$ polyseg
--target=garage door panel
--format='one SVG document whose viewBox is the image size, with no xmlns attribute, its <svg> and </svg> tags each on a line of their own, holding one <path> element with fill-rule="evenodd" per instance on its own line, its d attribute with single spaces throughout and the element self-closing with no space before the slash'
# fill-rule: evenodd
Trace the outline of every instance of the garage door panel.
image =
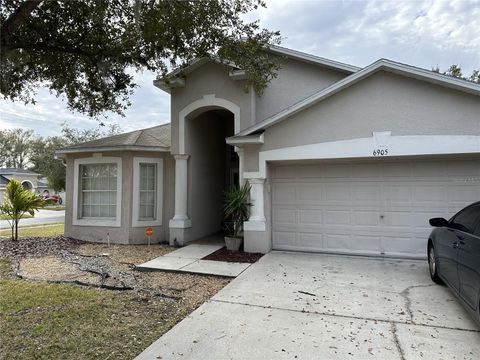
<svg viewBox="0 0 480 360">
<path fill-rule="evenodd" d="M 436 202 L 443 203 L 446 199 L 446 186 L 438 185 L 420 185 L 416 185 L 418 186 L 413 185 L 414 197 L 416 201 Z"/>
<path fill-rule="evenodd" d="M 325 233 L 324 238 L 324 249 L 327 250 L 344 251 L 345 249 L 349 250 L 353 250 L 351 248 L 351 241 L 352 243 L 351 237 L 347 234 L 346 234 Z"/>
<path fill-rule="evenodd" d="M 425 238 L 423 237 L 407 236 L 403 237 L 399 236 L 385 236 L 383 240 L 384 245 L 384 249 L 385 255 L 390 256 L 398 256 L 413 255 L 422 254 L 426 252 L 426 245 Z"/>
<path fill-rule="evenodd" d="M 326 210 L 325 212 L 325 216 L 324 225 L 344 225 L 349 224 L 351 223 L 350 212 L 351 211 L 339 210 Z"/>
<path fill-rule="evenodd" d="M 293 209 L 276 208 L 272 210 L 273 220 L 274 223 L 281 223 L 289 225 L 295 225 L 296 223 L 296 216 L 297 210 Z"/>
<path fill-rule="evenodd" d="M 403 211 L 399 210 L 395 211 L 386 211 L 384 216 L 382 220 L 382 225 L 400 228 L 410 228 L 414 220 L 415 215 L 411 213 L 411 209 L 407 209 L 407 211 Z"/>
<path fill-rule="evenodd" d="M 323 224 L 323 211 L 320 209 L 303 209 L 298 212 L 299 225 L 310 224 Z"/>
<path fill-rule="evenodd" d="M 382 168 L 382 178 L 385 180 L 393 180 L 397 181 L 405 179 L 411 178 L 412 174 L 412 169 L 408 166 L 401 166 L 405 163 L 384 163 L 380 165 Z"/>
<path fill-rule="evenodd" d="M 289 204 L 293 204 L 295 201 L 295 185 L 290 183 L 275 183 L 272 187 L 273 192 L 272 199 L 272 204 L 274 205 Z"/>
<path fill-rule="evenodd" d="M 349 164 L 338 164 L 332 165 L 334 164 L 330 164 L 326 165 L 323 165 L 318 167 L 317 171 L 323 176 L 321 177 L 330 178 L 338 178 L 343 179 L 348 178 L 350 177 L 351 165 Z"/>
<path fill-rule="evenodd" d="M 478 201 L 479 195 L 480 183 L 476 184 L 453 185 L 448 187 L 447 196 L 449 201 L 464 203 L 467 202 L 473 202 L 476 198 Z"/>
<path fill-rule="evenodd" d="M 376 211 L 371 211 L 366 210 L 362 211 L 354 212 L 354 225 L 363 225 L 378 226 L 380 223 L 380 216 L 378 210 Z"/>
<path fill-rule="evenodd" d="M 378 250 L 382 248 L 382 238 L 380 235 L 376 236 L 368 235 L 352 235 L 353 239 L 351 243 L 351 250 L 358 252 L 362 251 L 363 252 L 374 253 L 380 256 L 380 251 Z"/>
<path fill-rule="evenodd" d="M 394 185 L 386 184 L 383 188 L 383 194 L 385 202 L 396 202 L 399 204 L 405 203 L 409 203 L 412 199 L 412 188 L 410 184 L 398 185 Z"/>
<path fill-rule="evenodd" d="M 373 201 L 377 201 L 380 199 L 381 195 L 380 183 L 378 184 L 373 184 L 369 183 L 371 184 L 357 184 L 352 190 L 352 200 L 359 200 L 363 201 L 368 200 Z"/>
<path fill-rule="evenodd" d="M 381 176 L 382 169 L 377 165 L 379 164 L 371 163 L 364 163 L 362 164 L 353 164 L 350 166 L 351 172 L 351 178 L 356 179 L 363 179 L 361 178 L 373 179 L 377 178 Z"/>
<path fill-rule="evenodd" d="M 297 246 L 296 239 L 296 233 L 294 232 L 280 231 L 275 231 L 273 232 L 274 240 L 273 238 L 275 245 L 276 243 L 277 248 L 282 248 L 282 246 L 287 246 L 285 245 L 292 246 Z"/>
<path fill-rule="evenodd" d="M 446 166 L 446 171 L 448 176 L 453 178 L 464 177 L 475 177 L 480 175 L 480 161 L 470 160 L 458 160 L 454 162 L 448 162 Z"/>
<path fill-rule="evenodd" d="M 423 161 L 412 163 L 412 176 L 418 178 L 435 178 L 442 177 L 446 175 L 446 167 L 444 162 L 438 161 L 432 161 L 430 162 Z"/>
<path fill-rule="evenodd" d="M 424 257 L 426 242 L 431 229 L 427 221 L 433 217 L 442 216 L 448 218 L 468 204 L 480 199 L 480 161 L 476 160 L 450 161 L 445 160 L 385 162 L 381 161 L 358 163 L 326 164 L 275 167 L 272 173 L 272 228 L 274 248 L 287 250 L 320 251 L 342 253 Z"/>
<path fill-rule="evenodd" d="M 323 235 L 320 233 L 308 233 L 300 232 L 298 235 L 298 241 L 297 245 L 302 248 L 307 249 L 314 248 L 318 246 L 318 244 L 322 244 L 323 247 Z"/>
<path fill-rule="evenodd" d="M 325 187 L 325 199 L 328 200 L 339 200 L 341 201 L 348 200 L 351 198 L 349 186 L 348 188 L 345 183 L 341 184 L 335 183 L 337 184 L 328 183 L 324 185 Z"/>
<path fill-rule="evenodd" d="M 322 195 L 325 187 L 321 184 L 313 184 L 307 183 L 309 184 L 303 184 L 303 186 L 296 186 L 296 192 L 297 196 L 295 201 L 300 204 L 320 204 L 322 199 L 324 198 Z"/>
</svg>

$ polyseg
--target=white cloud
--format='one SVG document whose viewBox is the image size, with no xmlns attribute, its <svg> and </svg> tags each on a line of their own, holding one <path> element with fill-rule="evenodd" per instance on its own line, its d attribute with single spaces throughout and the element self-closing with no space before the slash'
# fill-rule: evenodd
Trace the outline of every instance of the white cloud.
<svg viewBox="0 0 480 360">
<path fill-rule="evenodd" d="M 437 65 L 443 70 L 452 64 L 460 64 L 465 74 L 480 67 L 480 1 L 457 0 L 448 1 L 306 1 L 268 0 L 268 9 L 260 9 L 245 18 L 251 19 L 259 18 L 263 26 L 273 30 L 280 30 L 284 39 L 283 46 L 360 66 L 365 66 L 382 57 L 426 68 Z M 96 122 L 90 118 L 68 111 L 64 102 L 46 90 L 40 89 L 36 106 L 0 101 L 0 128 L 22 127 L 33 129 L 42 135 L 52 135 L 60 133 L 60 124 L 66 120 L 72 127 L 85 128 L 96 126 Z M 152 86 L 153 73 L 146 71 L 134 75 L 139 86 L 131 99 L 132 105 L 126 112 L 126 117 L 109 116 L 108 120 L 116 122 L 126 131 L 170 121 L 170 106 L 169 95 Z"/>
</svg>

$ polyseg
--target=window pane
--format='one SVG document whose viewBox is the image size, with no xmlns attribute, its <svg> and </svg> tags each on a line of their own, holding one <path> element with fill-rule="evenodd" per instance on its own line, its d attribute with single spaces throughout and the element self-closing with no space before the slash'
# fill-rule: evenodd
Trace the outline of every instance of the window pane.
<svg viewBox="0 0 480 360">
<path fill-rule="evenodd" d="M 82 177 L 81 182 L 82 208 L 82 217 L 88 217 L 111 218 L 116 216 L 116 202 L 117 168 L 117 164 L 86 164 L 81 166 L 80 172 Z"/>
<path fill-rule="evenodd" d="M 155 220 L 156 216 L 156 187 L 157 165 L 150 163 L 141 163 L 139 171 L 140 178 L 139 185 L 139 220 Z"/>
<path fill-rule="evenodd" d="M 467 232 L 472 233 L 475 228 L 477 223 L 480 219 L 480 206 L 474 206 L 466 209 L 459 213 L 453 220 L 452 224 L 454 228 Z"/>
</svg>

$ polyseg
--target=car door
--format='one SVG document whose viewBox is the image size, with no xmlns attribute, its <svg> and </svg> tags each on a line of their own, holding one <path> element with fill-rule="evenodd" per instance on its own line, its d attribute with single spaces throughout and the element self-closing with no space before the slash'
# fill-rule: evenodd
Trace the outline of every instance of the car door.
<svg viewBox="0 0 480 360">
<path fill-rule="evenodd" d="M 458 240 L 456 230 L 449 225 L 449 226 L 438 229 L 436 247 L 437 245 L 438 267 L 440 276 L 445 280 L 447 284 L 458 292 L 459 290 L 458 271 L 457 266 L 458 244 Z"/>
<path fill-rule="evenodd" d="M 472 226 L 471 231 L 463 232 L 463 234 L 459 234 L 459 245 L 457 261 L 458 263 L 458 274 L 460 295 L 467 304 L 474 310 L 477 308 L 479 299 L 478 298 L 480 291 L 480 205 L 472 207 L 474 211 L 472 215 L 472 219 L 476 218 L 476 222 Z M 475 218 L 475 213 L 477 214 Z"/>
<path fill-rule="evenodd" d="M 440 240 L 440 248 L 443 253 L 443 262 L 441 265 L 441 271 L 442 275 L 446 280 L 450 286 L 456 290 L 459 295 L 460 293 L 460 278 L 458 268 L 458 259 L 462 245 L 465 249 L 462 253 L 465 260 L 466 243 L 471 244 L 470 238 L 477 224 L 479 216 L 479 206 L 470 206 L 457 213 L 449 222 L 448 227 L 444 229 L 444 233 Z M 468 259 L 464 261 L 471 262 Z"/>
</svg>

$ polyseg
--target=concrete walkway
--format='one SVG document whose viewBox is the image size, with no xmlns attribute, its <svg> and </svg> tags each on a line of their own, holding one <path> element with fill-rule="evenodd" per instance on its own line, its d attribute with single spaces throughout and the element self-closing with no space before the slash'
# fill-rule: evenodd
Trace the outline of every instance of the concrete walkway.
<svg viewBox="0 0 480 360">
<path fill-rule="evenodd" d="M 211 299 L 178 324 L 139 355 L 136 360 L 157 359 L 384 359 L 480 359 L 480 331 L 447 287 L 430 282 L 427 261 L 415 261 L 275 252 L 271 252 L 249 268 Z"/>
<path fill-rule="evenodd" d="M 65 219 L 65 211 L 63 210 L 58 211 L 42 209 L 35 213 L 35 217 L 25 219 L 21 219 L 19 223 L 19 227 L 35 226 L 40 225 L 58 223 L 64 223 Z M 4 220 L 0 220 L 0 229 L 4 229 L 9 228 L 8 221 Z"/>
<path fill-rule="evenodd" d="M 206 260 L 201 259 L 225 246 L 224 243 L 212 242 L 205 242 L 203 243 L 197 243 L 189 245 L 157 258 L 137 266 L 137 270 L 152 271 L 171 271 L 212 275 L 231 277 L 236 277 L 252 265 L 249 263 L 242 263 Z"/>
</svg>

